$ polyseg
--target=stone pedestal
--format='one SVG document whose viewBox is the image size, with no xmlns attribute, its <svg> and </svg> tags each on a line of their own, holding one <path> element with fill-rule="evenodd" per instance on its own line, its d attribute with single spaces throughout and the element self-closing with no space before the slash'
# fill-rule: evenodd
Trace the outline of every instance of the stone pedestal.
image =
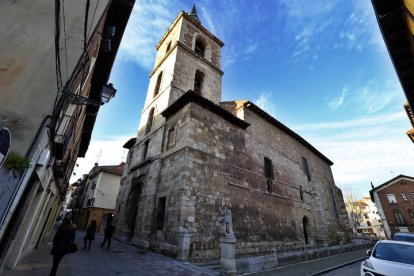
<svg viewBox="0 0 414 276">
<path fill-rule="evenodd" d="M 182 260 L 186 260 L 188 259 L 190 247 L 191 233 L 185 232 L 181 232 L 179 235 L 179 243 L 178 250 L 177 259 Z"/>
<path fill-rule="evenodd" d="M 237 275 L 235 259 L 235 246 L 236 240 L 235 236 L 231 235 L 232 236 L 221 236 L 220 238 L 221 254 L 221 265 L 224 275 Z"/>
</svg>

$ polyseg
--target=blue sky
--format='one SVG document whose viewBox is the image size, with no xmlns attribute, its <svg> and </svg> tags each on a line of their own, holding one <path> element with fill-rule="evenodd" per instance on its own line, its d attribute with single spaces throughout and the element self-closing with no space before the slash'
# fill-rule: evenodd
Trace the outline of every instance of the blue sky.
<svg viewBox="0 0 414 276">
<path fill-rule="evenodd" d="M 234 1 L 203 0 L 195 2 L 202 24 L 225 43 L 222 53 L 223 85 L 222 100 L 249 99 L 303 137 L 334 162 L 332 168 L 336 184 L 346 192 L 351 190 L 360 197 L 369 193 L 370 181 L 378 185 L 400 174 L 413 175 L 414 160 L 413 155 L 414 147 L 404 132 L 411 128 L 402 106 L 405 98 L 389 57 L 376 21 L 370 1 L 351 0 L 347 1 L 288 0 Z M 102 107 L 98 116 L 89 150 L 85 158 L 78 159 L 79 167 L 75 169 L 77 175 L 72 177 L 72 182 L 90 170 L 97 160 L 100 165 L 117 164 L 124 160 L 127 153 L 121 146 L 131 137 L 135 137 L 148 86 L 149 76 L 155 61 L 155 45 L 181 10 L 190 11 L 193 1 L 177 1 L 169 0 L 153 1 L 137 0 L 126 30 L 110 80 L 118 90 L 114 100 Z"/>
</svg>

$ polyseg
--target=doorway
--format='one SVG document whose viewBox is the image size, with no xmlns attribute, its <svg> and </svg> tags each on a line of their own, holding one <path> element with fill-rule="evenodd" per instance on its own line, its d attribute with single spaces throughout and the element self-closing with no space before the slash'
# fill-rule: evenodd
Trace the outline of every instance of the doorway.
<svg viewBox="0 0 414 276">
<path fill-rule="evenodd" d="M 143 184 L 141 180 L 137 179 L 134 179 L 132 183 L 131 189 L 129 195 L 127 203 L 127 209 L 125 213 L 126 217 L 127 238 L 130 240 L 132 239 L 134 235 L 137 216 L 139 206 L 141 197 Z"/>
</svg>

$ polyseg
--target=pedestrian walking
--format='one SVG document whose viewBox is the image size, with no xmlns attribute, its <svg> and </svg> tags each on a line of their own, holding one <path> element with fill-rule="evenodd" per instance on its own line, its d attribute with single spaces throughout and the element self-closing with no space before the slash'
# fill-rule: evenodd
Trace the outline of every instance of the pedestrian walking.
<svg viewBox="0 0 414 276">
<path fill-rule="evenodd" d="M 88 252 L 90 250 L 92 241 L 95 239 L 96 227 L 96 221 L 94 220 L 93 219 L 87 228 L 86 233 L 86 234 L 84 238 L 84 245 L 83 249 L 84 251 L 87 247 Z M 88 247 L 87 245 L 88 242 Z"/>
<path fill-rule="evenodd" d="M 106 242 L 108 243 L 107 248 L 108 249 L 109 249 L 111 245 L 111 241 L 112 235 L 115 229 L 113 225 L 112 224 L 112 220 L 110 219 L 108 219 L 107 225 L 104 231 L 104 239 L 102 243 L 101 244 L 101 248 L 103 248 Z"/>
<path fill-rule="evenodd" d="M 71 248 L 73 246 L 76 234 L 76 225 L 71 223 L 70 217 L 66 217 L 58 228 L 56 233 L 53 239 L 53 245 L 51 253 L 53 256 L 53 264 L 50 276 L 55 276 L 58 267 L 60 262 L 64 255 L 68 254 L 73 252 Z"/>
</svg>

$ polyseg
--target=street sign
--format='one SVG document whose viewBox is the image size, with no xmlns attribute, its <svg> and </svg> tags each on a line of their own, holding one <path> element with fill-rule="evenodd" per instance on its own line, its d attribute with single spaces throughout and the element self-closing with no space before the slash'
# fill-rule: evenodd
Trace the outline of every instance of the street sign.
<svg viewBox="0 0 414 276">
<path fill-rule="evenodd" d="M 0 168 L 6 158 L 10 148 L 11 142 L 11 134 L 9 130 L 10 129 L 0 127 Z"/>
</svg>

